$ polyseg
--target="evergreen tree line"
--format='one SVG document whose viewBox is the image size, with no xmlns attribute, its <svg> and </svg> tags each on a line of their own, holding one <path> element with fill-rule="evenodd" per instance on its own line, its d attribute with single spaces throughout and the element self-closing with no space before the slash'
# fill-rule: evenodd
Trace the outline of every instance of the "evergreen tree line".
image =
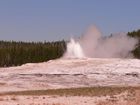
<svg viewBox="0 0 140 105">
<path fill-rule="evenodd" d="M 136 47 L 132 52 L 135 58 L 136 58 L 140 59 L 140 28 L 139 30 L 130 32 L 128 32 L 128 36 L 138 39 L 138 43 Z"/>
<path fill-rule="evenodd" d="M 48 42 L 23 42 L 7 41 L 0 41 L 0 67 L 16 66 L 21 65 L 26 63 L 30 63 L 41 62 L 47 61 L 49 60 L 58 58 L 62 56 L 66 49 L 66 45 L 65 41 Z"/>
</svg>

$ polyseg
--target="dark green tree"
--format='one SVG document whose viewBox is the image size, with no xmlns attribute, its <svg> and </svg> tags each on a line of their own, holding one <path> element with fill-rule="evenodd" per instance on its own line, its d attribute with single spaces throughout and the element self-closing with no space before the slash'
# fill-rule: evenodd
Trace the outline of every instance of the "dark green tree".
<svg viewBox="0 0 140 105">
<path fill-rule="evenodd" d="M 132 52 L 134 56 L 135 57 L 140 59 L 140 29 L 136 31 L 128 32 L 128 36 L 138 39 L 138 43 L 136 47 Z"/>
<path fill-rule="evenodd" d="M 58 58 L 62 56 L 66 49 L 66 44 L 64 40 L 63 41 L 49 42 L 23 42 L 7 41 L 0 41 L 0 67 L 14 66 L 21 65 L 27 63 L 32 63 L 48 61 L 49 60 Z"/>
</svg>

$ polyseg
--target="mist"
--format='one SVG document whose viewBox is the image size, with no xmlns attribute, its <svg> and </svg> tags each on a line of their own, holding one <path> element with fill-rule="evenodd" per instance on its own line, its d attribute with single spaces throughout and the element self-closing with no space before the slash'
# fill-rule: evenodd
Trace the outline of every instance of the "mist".
<svg viewBox="0 0 140 105">
<path fill-rule="evenodd" d="M 131 51 L 135 48 L 138 41 L 137 40 L 137 39 L 132 38 L 126 35 L 128 34 L 125 33 L 113 34 L 109 36 L 106 36 L 102 35 L 98 28 L 95 26 L 90 26 L 84 34 L 79 38 L 75 39 L 71 38 L 70 42 L 67 43 L 67 49 L 63 57 L 66 58 L 87 58 L 85 57 L 92 58 L 131 58 L 134 56 L 131 53 Z"/>
</svg>

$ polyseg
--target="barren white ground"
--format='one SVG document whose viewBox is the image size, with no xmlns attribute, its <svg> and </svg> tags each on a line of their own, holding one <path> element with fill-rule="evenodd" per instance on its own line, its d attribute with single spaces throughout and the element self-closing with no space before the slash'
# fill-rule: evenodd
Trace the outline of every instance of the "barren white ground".
<svg viewBox="0 0 140 105">
<path fill-rule="evenodd" d="M 108 86 L 113 85 L 118 86 L 122 85 L 127 86 L 140 86 L 140 60 L 136 59 L 119 59 L 113 58 L 115 59 L 110 59 L 92 58 L 94 59 L 88 58 L 84 58 L 86 59 L 64 59 L 52 60 L 48 62 L 40 63 L 29 63 L 21 66 L 15 67 L 4 68 L 0 68 L 0 92 L 12 91 L 29 90 L 49 89 L 60 88 L 81 87 L 102 86 Z"/>
<path fill-rule="evenodd" d="M 95 97 L 82 97 L 78 96 L 68 97 L 60 97 L 44 96 L 4 96 L 6 97 L 1 96 L 0 99 L 0 105 L 2 104 L 3 105 L 96 105 L 95 103 L 99 102 L 98 101 L 107 99 L 109 97 L 101 97 L 103 98 Z"/>
<path fill-rule="evenodd" d="M 59 97 L 55 96 L 4 96 L 6 97 L 1 96 L 0 99 L 0 104 L 5 105 L 98 105 L 96 104 L 101 105 L 97 103 L 102 102 L 103 102 L 107 100 L 111 100 L 111 97 L 109 96 L 95 97 L 97 96 L 91 97 L 85 96 L 87 97 L 79 96 L 74 96 L 70 97 L 72 96 L 67 97 L 63 96 Z M 127 98 L 127 93 L 122 93 L 118 95 L 113 96 L 117 99 L 114 100 L 119 100 L 119 102 L 117 102 L 122 104 L 121 105 L 127 105 L 126 101 L 123 100 L 126 98 Z M 119 104 L 116 105 L 120 105 L 120 104 Z"/>
</svg>

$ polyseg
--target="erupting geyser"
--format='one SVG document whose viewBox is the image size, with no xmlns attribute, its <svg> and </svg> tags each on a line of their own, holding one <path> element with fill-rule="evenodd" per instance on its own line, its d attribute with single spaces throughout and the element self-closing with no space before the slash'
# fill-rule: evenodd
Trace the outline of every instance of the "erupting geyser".
<svg viewBox="0 0 140 105">
<path fill-rule="evenodd" d="M 67 44 L 67 50 L 64 56 L 68 58 L 81 58 L 85 57 L 82 49 L 79 43 L 80 42 L 77 42 L 73 39 L 71 38 L 70 42 Z"/>
<path fill-rule="evenodd" d="M 113 34 L 110 36 L 102 36 L 100 32 L 95 26 L 91 26 L 83 36 L 82 36 L 77 40 L 71 39 L 69 43 L 67 45 L 67 50 L 65 54 L 64 55 L 65 58 L 81 58 L 85 57 L 96 58 L 125 58 L 132 57 L 131 52 L 131 51 L 135 48 L 138 41 L 136 39 L 132 38 L 131 38 L 124 33 L 117 34 Z"/>
</svg>

